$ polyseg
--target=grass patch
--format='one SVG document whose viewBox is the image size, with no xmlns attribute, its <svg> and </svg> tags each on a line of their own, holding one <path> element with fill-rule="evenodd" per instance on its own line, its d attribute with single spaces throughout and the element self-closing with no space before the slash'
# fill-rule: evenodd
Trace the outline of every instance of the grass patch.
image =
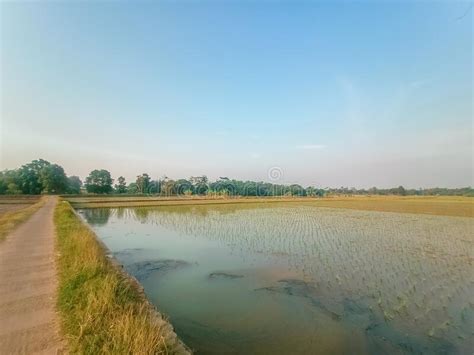
<svg viewBox="0 0 474 355">
<path fill-rule="evenodd" d="M 55 211 L 55 220 L 57 237 L 59 287 L 58 305 L 64 336 L 68 339 L 69 352 L 85 354 L 155 354 L 186 353 L 183 345 L 179 342 L 170 325 L 157 314 L 134 282 L 108 259 L 94 234 L 77 216 L 68 202 L 60 200 Z"/>
<path fill-rule="evenodd" d="M 41 198 L 40 200 L 33 204 L 23 208 L 10 211 L 8 211 L 0 215 L 0 241 L 1 241 L 20 224 L 26 220 L 30 217 L 45 203 L 45 199 Z"/>
</svg>

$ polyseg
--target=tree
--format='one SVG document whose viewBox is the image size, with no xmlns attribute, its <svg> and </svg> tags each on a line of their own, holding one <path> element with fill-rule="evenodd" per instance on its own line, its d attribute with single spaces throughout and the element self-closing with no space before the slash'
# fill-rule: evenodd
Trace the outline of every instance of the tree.
<svg viewBox="0 0 474 355">
<path fill-rule="evenodd" d="M 306 191 L 305 190 L 302 186 L 297 184 L 294 184 L 289 186 L 289 191 L 291 195 L 296 196 L 304 196 L 306 195 Z"/>
<path fill-rule="evenodd" d="M 19 177 L 18 170 L 6 170 L 2 172 L 0 172 L 0 194 L 21 194 L 22 192 L 19 186 L 20 185 L 19 181 Z"/>
<path fill-rule="evenodd" d="M 378 191 L 376 187 L 373 187 L 371 188 L 367 191 L 371 194 L 375 194 L 374 195 L 378 193 Z"/>
<path fill-rule="evenodd" d="M 208 180 L 207 176 L 203 175 L 203 176 L 190 177 L 190 181 L 193 186 L 194 190 L 195 193 L 199 195 L 205 195 L 207 192 L 209 188 Z"/>
<path fill-rule="evenodd" d="M 65 173 L 63 168 L 56 164 L 50 164 L 43 167 L 39 172 L 39 181 L 42 188 L 41 192 L 52 193 L 66 193 L 68 186 L 68 180 Z"/>
<path fill-rule="evenodd" d="M 34 160 L 30 163 L 24 165 L 20 167 L 18 171 L 19 187 L 24 194 L 39 194 L 43 191 L 43 187 L 40 180 L 40 174 L 43 169 L 51 164 L 48 161 L 41 159 L 37 160 Z"/>
<path fill-rule="evenodd" d="M 6 194 L 6 192 L 8 188 L 8 184 L 7 179 L 5 175 L 5 172 L 0 172 L 0 195 Z"/>
<path fill-rule="evenodd" d="M 215 182 L 210 184 L 210 188 L 216 193 L 220 195 L 236 195 L 237 193 L 235 183 L 228 178 L 226 177 L 220 177 L 220 179 Z"/>
<path fill-rule="evenodd" d="M 400 186 L 396 188 L 392 188 L 388 191 L 392 194 L 398 195 L 402 195 L 402 196 L 406 195 L 406 191 L 404 187 L 402 186 Z"/>
<path fill-rule="evenodd" d="M 317 196 L 317 188 L 313 187 L 314 186 L 310 186 L 306 188 L 306 194 L 307 196 L 311 196 L 312 197 Z"/>
<path fill-rule="evenodd" d="M 82 182 L 79 177 L 75 176 L 72 176 L 68 177 L 68 186 L 67 193 L 72 194 L 80 194 L 82 185 Z"/>
<path fill-rule="evenodd" d="M 246 181 L 243 186 L 243 190 L 242 195 L 245 196 L 256 196 L 257 194 L 257 184 L 254 182 L 250 181 Z"/>
<path fill-rule="evenodd" d="M 148 193 L 151 194 L 159 194 L 161 191 L 161 181 L 159 180 L 151 180 L 148 187 Z"/>
<path fill-rule="evenodd" d="M 166 179 L 161 182 L 161 194 L 167 196 L 175 195 L 176 193 L 175 182 L 174 180 L 170 180 L 166 178 Z"/>
<path fill-rule="evenodd" d="M 397 189 L 397 193 L 398 195 L 402 195 L 402 196 L 406 195 L 406 191 L 404 187 L 403 186 L 399 186 Z"/>
<path fill-rule="evenodd" d="M 128 192 L 127 191 L 127 186 L 125 178 L 122 176 L 121 176 L 117 179 L 118 183 L 115 186 L 115 188 L 116 192 L 120 194 Z"/>
<path fill-rule="evenodd" d="M 185 179 L 180 179 L 175 182 L 175 190 L 176 194 L 185 194 L 185 193 L 189 194 L 189 190 L 192 194 L 193 188 L 193 186 L 191 182 Z"/>
<path fill-rule="evenodd" d="M 9 183 L 7 187 L 6 192 L 7 194 L 14 195 L 21 194 L 22 192 L 18 186 L 17 184 L 13 183 Z"/>
<path fill-rule="evenodd" d="M 137 186 L 135 182 L 131 182 L 128 186 L 127 189 L 127 193 L 130 194 L 136 194 L 137 192 Z"/>
<path fill-rule="evenodd" d="M 143 194 L 143 193 L 147 193 L 148 191 L 149 184 L 151 179 L 147 173 L 143 173 L 142 175 L 138 175 L 136 181 L 137 188 L 137 192 Z"/>
<path fill-rule="evenodd" d="M 87 192 L 91 193 L 104 194 L 112 192 L 112 186 L 113 180 L 110 174 L 107 170 L 101 169 L 103 170 L 93 170 L 86 179 L 86 183 L 85 184 Z"/>
</svg>

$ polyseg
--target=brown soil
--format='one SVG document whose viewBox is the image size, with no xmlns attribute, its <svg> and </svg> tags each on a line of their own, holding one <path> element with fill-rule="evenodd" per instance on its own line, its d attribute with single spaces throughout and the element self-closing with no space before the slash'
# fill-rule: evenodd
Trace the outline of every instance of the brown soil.
<svg viewBox="0 0 474 355">
<path fill-rule="evenodd" d="M 63 353 L 65 347 L 59 336 L 59 324 L 55 309 L 57 283 L 54 252 L 55 230 L 53 220 L 53 212 L 57 201 L 57 197 L 48 197 L 47 203 L 29 219 L 12 232 L 0 245 L 0 354 L 30 354 L 34 353 L 49 354 Z"/>
</svg>

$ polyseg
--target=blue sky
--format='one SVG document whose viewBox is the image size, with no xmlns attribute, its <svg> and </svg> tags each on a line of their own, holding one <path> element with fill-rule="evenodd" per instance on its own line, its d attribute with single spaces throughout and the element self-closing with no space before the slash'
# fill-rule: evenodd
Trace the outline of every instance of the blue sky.
<svg viewBox="0 0 474 355">
<path fill-rule="evenodd" d="M 223 176 L 241 179 L 269 180 L 268 171 L 277 166 L 283 173 L 280 182 L 322 186 L 386 187 L 402 184 L 407 187 L 464 186 L 473 185 L 472 96 L 473 74 L 472 41 L 472 11 L 468 2 L 286 2 L 282 1 L 86 2 L 1 3 L 1 169 L 12 168 L 39 157 L 61 164 L 68 173 L 84 177 L 94 168 L 107 168 L 115 178 L 122 174 L 129 179 L 145 171 L 155 178 L 165 175 L 174 178 L 205 174 L 212 178 Z"/>
</svg>

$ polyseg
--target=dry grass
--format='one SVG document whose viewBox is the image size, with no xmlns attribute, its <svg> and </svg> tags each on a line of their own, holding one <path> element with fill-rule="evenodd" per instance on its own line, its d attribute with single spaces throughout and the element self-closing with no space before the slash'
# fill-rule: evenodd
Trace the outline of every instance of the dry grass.
<svg viewBox="0 0 474 355">
<path fill-rule="evenodd" d="M 1 199 L 2 201 L 0 204 L 0 241 L 1 241 L 20 224 L 26 220 L 36 212 L 44 203 L 44 199 L 40 199 L 39 200 L 37 196 L 35 199 L 28 199 L 29 203 L 20 203 L 18 199 L 14 199 L 10 198 L 9 200 L 14 201 L 11 203 L 7 203 L 5 199 Z M 25 201 L 24 199 L 20 199 L 21 201 Z"/>
<path fill-rule="evenodd" d="M 314 198 L 290 198 L 286 197 L 276 198 L 244 198 L 212 199 L 200 197 L 188 198 L 184 197 L 178 198 L 144 197 L 125 197 L 87 197 L 71 198 L 70 201 L 75 208 L 131 207 L 187 205 L 228 204 L 253 203 L 280 203 L 284 202 L 301 203 L 322 207 L 343 208 L 361 210 L 440 215 L 470 217 L 474 217 L 474 199 L 469 197 L 454 197 L 422 196 L 418 197 L 412 196 L 408 197 L 390 196 L 365 196 Z"/>
<path fill-rule="evenodd" d="M 3 203 L 9 204 L 13 204 L 17 203 L 24 204 L 31 204 L 38 201 L 41 197 L 41 195 L 0 195 L 0 204 L 5 204 Z"/>
<path fill-rule="evenodd" d="M 405 197 L 391 196 L 376 196 L 372 197 L 360 197 L 332 198 L 317 200 L 316 205 L 323 207 L 344 208 L 362 210 L 390 212 L 422 214 L 468 217 L 474 217 L 474 198 L 466 197 L 416 196 Z"/>
<path fill-rule="evenodd" d="M 94 234 L 76 215 L 68 202 L 61 201 L 56 208 L 55 219 L 57 238 L 59 281 L 58 307 L 60 312 L 63 333 L 68 340 L 70 353 L 93 354 L 153 354 L 182 353 L 186 351 L 172 330 L 171 326 L 156 313 L 136 284 L 108 259 Z"/>
</svg>

